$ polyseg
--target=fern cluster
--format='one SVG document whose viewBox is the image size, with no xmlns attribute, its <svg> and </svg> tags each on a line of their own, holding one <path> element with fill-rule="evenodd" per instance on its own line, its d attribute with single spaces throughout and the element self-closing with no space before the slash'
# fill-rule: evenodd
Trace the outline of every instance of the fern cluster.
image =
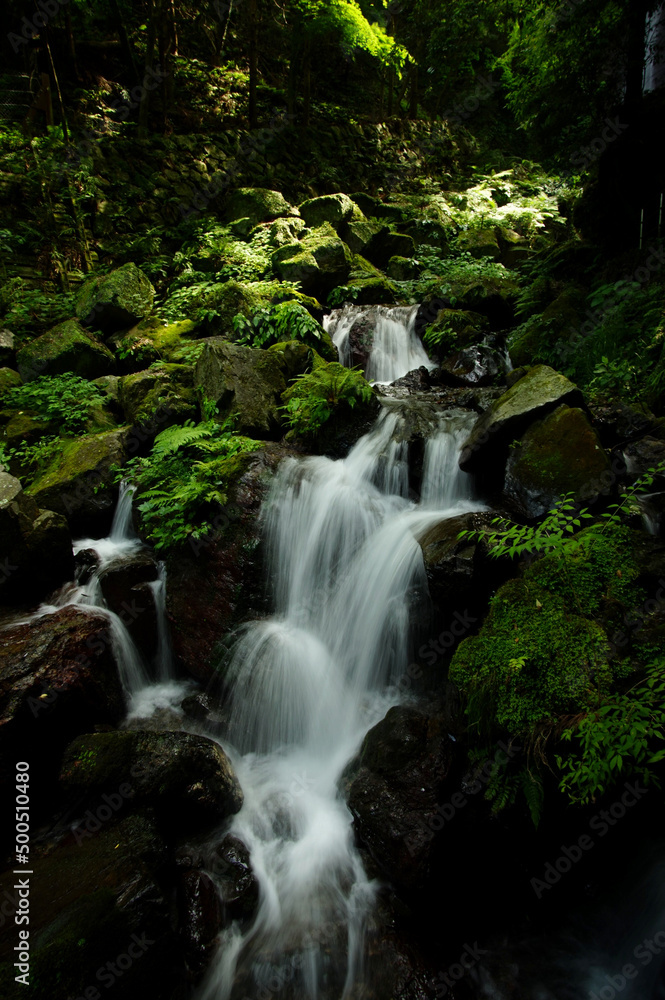
<svg viewBox="0 0 665 1000">
<path fill-rule="evenodd" d="M 281 341 L 299 340 L 312 347 L 320 348 L 324 335 L 323 328 L 298 301 L 285 301 L 272 306 L 255 309 L 250 319 L 241 314 L 234 316 L 233 325 L 238 343 L 256 348 L 262 348 L 270 346 Z"/>
<path fill-rule="evenodd" d="M 352 409 L 358 404 L 369 404 L 374 397 L 374 391 L 358 370 L 346 368 L 337 362 L 326 363 L 317 357 L 312 371 L 298 376 L 282 396 L 284 403 L 283 409 L 290 429 L 300 436 L 316 436 L 326 422 L 341 411 Z"/>
<path fill-rule="evenodd" d="M 97 385 L 71 373 L 55 376 L 41 376 L 27 384 L 10 388 L 0 394 L 0 404 L 4 408 L 28 411 L 43 420 L 56 423 L 61 434 L 74 434 L 80 432 L 89 418 L 92 408 L 102 404 L 105 397 Z"/>
<path fill-rule="evenodd" d="M 227 488 L 244 466 L 244 456 L 260 447 L 261 443 L 234 433 L 227 424 L 221 425 L 212 420 L 196 424 L 189 420 L 183 425 L 168 428 L 157 435 L 150 456 L 133 458 L 116 476 L 127 479 L 137 488 L 139 510 L 148 540 L 159 550 L 184 544 L 189 538 L 199 538 L 208 533 L 211 521 L 227 502 Z"/>
</svg>

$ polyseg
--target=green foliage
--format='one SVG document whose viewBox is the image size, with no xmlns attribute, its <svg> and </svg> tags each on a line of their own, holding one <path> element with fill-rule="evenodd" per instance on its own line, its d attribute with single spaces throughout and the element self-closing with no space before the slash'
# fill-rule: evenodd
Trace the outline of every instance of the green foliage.
<svg viewBox="0 0 665 1000">
<path fill-rule="evenodd" d="M 227 423 L 221 425 L 212 419 L 196 425 L 190 421 L 181 426 L 171 426 L 157 435 L 150 455 L 133 459 L 117 472 L 116 480 L 127 479 L 137 488 L 139 510 L 148 539 L 158 550 L 183 545 L 190 538 L 197 539 L 208 533 L 211 522 L 227 502 L 227 489 L 244 468 L 244 456 L 260 447 L 262 443 L 234 433 Z"/>
<path fill-rule="evenodd" d="M 361 293 L 362 289 L 359 285 L 353 286 L 339 285 L 330 292 L 327 299 L 328 306 L 334 309 L 342 307 L 346 302 L 356 302 Z"/>
<path fill-rule="evenodd" d="M 44 329 L 71 317 L 74 311 L 75 293 L 55 293 L 27 287 L 20 278 L 14 278 L 5 283 L 0 289 L 0 313 L 4 312 L 6 325 L 18 333 L 35 328 Z"/>
<path fill-rule="evenodd" d="M 477 285 L 491 286 L 500 294 L 505 291 L 515 291 L 518 286 L 518 279 L 515 273 L 488 258 L 476 258 L 467 251 L 460 252 L 453 256 L 443 256 L 443 252 L 437 247 L 421 245 L 414 260 L 422 269 L 418 277 L 407 281 L 395 282 L 402 296 L 412 301 L 420 301 L 431 293 L 447 298 L 454 307 L 467 290 Z"/>
<path fill-rule="evenodd" d="M 627 777 L 638 776 L 642 782 L 660 784 L 652 769 L 665 758 L 665 660 L 661 657 L 646 667 L 645 677 L 630 690 L 604 699 L 599 707 L 593 707 L 562 734 L 562 739 L 575 744 L 577 748 L 565 757 L 559 756 L 555 759 L 561 771 L 560 788 L 576 804 L 586 804 L 607 791 Z"/>
<path fill-rule="evenodd" d="M 324 331 L 321 326 L 299 302 L 287 301 L 272 306 L 255 310 L 250 319 L 241 314 L 234 317 L 233 325 L 238 343 L 256 348 L 263 348 L 282 341 L 299 340 L 313 347 L 320 346 Z"/>
<path fill-rule="evenodd" d="M 374 395 L 372 388 L 359 371 L 346 368 L 336 362 L 326 363 L 319 359 L 310 373 L 299 375 L 282 396 L 284 403 L 283 409 L 290 429 L 298 435 L 305 436 L 315 436 L 329 419 L 345 409 L 352 409 L 359 403 L 369 403 Z"/>
<path fill-rule="evenodd" d="M 178 268 L 194 268 L 203 273 L 214 272 L 217 281 L 235 279 L 241 281 L 260 281 L 271 272 L 271 257 L 273 250 L 269 245 L 270 233 L 268 228 L 258 227 L 249 242 L 240 240 L 232 234 L 230 228 L 205 218 L 195 228 L 194 239 L 187 243 L 174 255 L 174 265 Z"/>
<path fill-rule="evenodd" d="M 57 423 L 61 434 L 74 434 L 81 431 L 90 416 L 91 409 L 103 403 L 104 395 L 96 385 L 76 375 L 68 373 L 55 376 L 41 376 L 32 382 L 6 390 L 0 397 L 0 401 L 5 408 L 29 411 L 41 419 Z"/>
</svg>

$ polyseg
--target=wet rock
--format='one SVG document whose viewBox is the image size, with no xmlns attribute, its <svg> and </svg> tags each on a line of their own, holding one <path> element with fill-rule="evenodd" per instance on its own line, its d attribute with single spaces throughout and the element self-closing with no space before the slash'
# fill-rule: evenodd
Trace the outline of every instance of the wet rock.
<svg viewBox="0 0 665 1000">
<path fill-rule="evenodd" d="M 104 599 L 109 608 L 120 617 L 140 651 L 148 658 L 155 654 L 158 639 L 157 626 L 157 613 L 154 589 L 148 585 L 159 578 L 158 568 L 151 554 L 145 550 L 129 556 L 121 556 L 104 567 L 99 576 L 99 581 Z"/>
<path fill-rule="evenodd" d="M 193 974 L 197 977 L 204 971 L 214 951 L 217 935 L 222 927 L 222 911 L 216 887 L 212 879 L 204 871 L 190 870 L 180 874 L 178 889 L 178 906 L 180 917 L 180 933 L 183 940 L 187 962 Z"/>
<path fill-rule="evenodd" d="M 197 397 L 194 385 L 194 372 L 192 367 L 178 364 L 163 364 L 158 367 L 128 375 L 120 380 L 119 397 L 126 421 L 143 432 L 150 429 L 153 434 L 159 432 L 176 423 L 181 423 L 188 419 L 196 419 L 198 412 Z"/>
<path fill-rule="evenodd" d="M 113 468 L 124 464 L 127 457 L 128 432 L 124 430 L 115 430 L 103 433 L 87 435 L 65 443 L 53 462 L 29 488 L 28 492 L 40 506 L 64 515 L 73 531 L 83 535 L 104 534 L 110 524 L 117 497 Z"/>
<path fill-rule="evenodd" d="M 32 893 L 30 903 L 30 995 L 38 1000 L 85 996 L 85 992 L 115 985 L 124 998 L 152 996 L 171 997 L 186 977 L 182 949 L 168 921 L 170 887 L 165 884 L 166 847 L 148 818 L 132 816 L 116 822 L 99 821 L 94 835 L 80 828 L 56 845 L 42 851 L 35 843 L 31 852 L 32 885 L 42 889 Z M 16 973 L 6 952 L 0 971 L 0 991 L 7 1000 L 20 1000 L 24 987 L 13 980 Z M 3 898 L 13 898 L 16 877 L 10 873 L 0 876 L 0 892 Z"/>
<path fill-rule="evenodd" d="M 68 747 L 64 756 L 60 780 L 66 791 L 91 798 L 124 785 L 129 787 L 125 798 L 131 797 L 134 808 L 149 805 L 168 829 L 194 830 L 216 824 L 240 810 L 243 800 L 243 794 L 229 759 L 221 748 L 207 737 L 181 732 L 155 732 L 144 730 L 90 734 L 79 737 Z"/>
<path fill-rule="evenodd" d="M 108 617 L 101 613 L 68 605 L 52 614 L 43 615 L 24 623 L 11 625 L 0 632 L 0 746 L 2 759 L 8 767 L 15 760 L 33 761 L 36 784 L 40 774 L 42 783 L 56 775 L 61 751 L 76 735 L 99 724 L 119 724 L 124 710 L 124 701 Z"/>
<path fill-rule="evenodd" d="M 86 325 L 108 334 L 131 327 L 151 313 L 155 294 L 155 290 L 147 277 L 135 264 L 130 262 L 105 275 L 87 280 L 78 293 L 76 305 L 76 316 Z"/>
<path fill-rule="evenodd" d="M 19 480 L 0 471 L 0 551 L 4 560 L 0 565 L 0 601 L 7 604 L 26 602 L 37 602 L 45 597 L 59 585 L 72 578 L 74 566 L 70 533 L 64 516 L 49 510 L 40 510 L 35 501 L 24 492 Z"/>
<path fill-rule="evenodd" d="M 259 900 L 259 885 L 253 870 L 248 849 L 240 839 L 228 834 L 216 849 L 212 862 L 212 871 L 221 896 L 224 924 L 228 926 L 234 920 L 248 922 L 255 914 Z"/>
<path fill-rule="evenodd" d="M 506 368 L 506 361 L 503 354 L 488 346 L 481 345 L 473 347 L 469 347 L 457 352 L 441 362 L 440 371 L 440 379 L 448 381 L 451 385 L 469 385 L 486 386 L 495 384 L 505 376 Z"/>
<path fill-rule="evenodd" d="M 483 474 L 486 478 L 502 479 L 504 467 L 510 444 L 523 435 L 529 426 L 563 404 L 574 407 L 583 406 L 583 397 L 578 388 L 563 375 L 544 365 L 533 368 L 510 389 L 496 400 L 487 411 L 478 418 L 462 450 L 459 465 L 464 471 Z"/>
<path fill-rule="evenodd" d="M 86 585 L 90 580 L 99 565 L 100 560 L 98 553 L 93 549 L 79 549 L 74 558 L 75 572 L 76 581 L 81 585 Z"/>
<path fill-rule="evenodd" d="M 17 354 L 17 367 L 24 382 L 30 382 L 44 375 L 57 375 L 70 372 L 87 379 L 92 379 L 114 373 L 116 366 L 115 357 L 109 349 L 94 335 L 84 330 L 77 320 L 71 319 L 60 324 L 25 345 Z"/>
<path fill-rule="evenodd" d="M 629 476 L 637 478 L 658 467 L 665 470 L 665 440 L 647 434 L 646 436 L 630 443 L 623 451 L 627 472 Z M 665 471 L 657 478 L 661 484 Z"/>
<path fill-rule="evenodd" d="M 497 563 L 489 558 L 486 544 L 479 540 L 458 537 L 461 531 L 480 531 L 488 528 L 495 514 L 480 512 L 473 512 L 446 519 L 429 529 L 418 540 L 423 552 L 431 599 L 435 608 L 446 608 L 451 618 L 453 610 L 461 602 L 474 601 L 490 588 L 496 577 Z"/>
<path fill-rule="evenodd" d="M 633 404 L 622 401 L 592 405 L 590 408 L 596 428 L 602 443 L 606 447 L 621 445 L 648 434 L 658 436 L 656 429 L 660 423 L 650 410 L 642 404 Z"/>
<path fill-rule="evenodd" d="M 348 793 L 348 801 L 357 835 L 384 874 L 397 886 L 410 891 L 426 886 L 431 866 L 437 804 L 454 757 L 452 744 L 441 719 L 407 707 L 394 707 L 366 736 L 358 756 L 348 767 L 343 780 Z"/>
<path fill-rule="evenodd" d="M 205 341 L 204 350 L 196 366 L 196 382 L 203 397 L 217 404 L 221 415 L 238 414 L 238 429 L 241 433 L 258 438 L 281 438 L 281 395 L 286 388 L 286 363 L 279 353 L 249 348 L 229 343 L 221 338 L 210 338 Z"/>
<path fill-rule="evenodd" d="M 506 505 L 520 517 L 529 519 L 542 516 L 550 510 L 558 497 L 571 492 L 580 501 L 589 501 L 608 488 L 613 479 L 609 459 L 583 411 L 563 405 L 544 419 L 533 424 L 511 450 L 506 467 L 504 494 Z"/>
</svg>

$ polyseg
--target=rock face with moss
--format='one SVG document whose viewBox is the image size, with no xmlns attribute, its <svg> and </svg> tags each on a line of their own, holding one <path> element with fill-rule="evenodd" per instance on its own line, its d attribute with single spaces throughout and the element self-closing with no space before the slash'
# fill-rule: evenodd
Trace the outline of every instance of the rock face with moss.
<svg viewBox="0 0 665 1000">
<path fill-rule="evenodd" d="M 606 488 L 611 478 L 609 459 L 583 411 L 563 405 L 544 419 L 533 424 L 510 453 L 506 469 L 504 494 L 511 508 L 527 518 L 542 516 L 551 508 L 556 498 L 571 492 L 581 501 L 588 501 Z"/>
<path fill-rule="evenodd" d="M 119 396 L 126 423 L 153 436 L 173 424 L 196 418 L 198 410 L 196 391 L 194 387 L 194 371 L 190 366 L 174 364 L 161 364 L 155 367 L 126 376 L 120 381 Z"/>
<path fill-rule="evenodd" d="M 0 601 L 10 604 L 24 600 L 41 600 L 59 584 L 72 578 L 74 568 L 69 528 L 63 516 L 47 510 L 39 510 L 37 503 L 23 491 L 19 480 L 0 471 L 0 550 L 5 561 L 0 577 Z"/>
<path fill-rule="evenodd" d="M 502 478 L 509 447 L 513 440 L 519 438 L 534 421 L 542 418 L 563 404 L 575 407 L 583 405 L 582 395 L 578 388 L 564 376 L 548 367 L 541 365 L 531 369 L 506 392 L 495 401 L 489 409 L 479 417 L 462 449 L 460 465 L 464 471 L 483 474 L 488 478 Z"/>
<path fill-rule="evenodd" d="M 173 822 L 182 829 L 196 829 L 203 825 L 217 824 L 239 811 L 243 802 L 243 794 L 229 759 L 221 748 L 208 738 L 183 732 L 128 731 L 85 735 L 77 738 L 68 748 L 64 757 L 60 780 L 66 789 L 92 799 L 125 783 L 130 786 L 133 808 L 151 806 L 168 826 Z"/>
<path fill-rule="evenodd" d="M 238 414 L 237 430 L 250 437 L 269 438 L 281 436 L 281 421 L 280 412 L 281 394 L 286 389 L 285 362 L 280 353 L 253 349 L 229 343 L 222 338 L 210 338 L 205 341 L 204 351 L 196 366 L 196 382 L 202 397 L 218 405 L 221 417 Z"/>
<path fill-rule="evenodd" d="M 304 291 L 324 301 L 328 293 L 337 285 L 344 283 L 350 272 L 352 263 L 352 255 L 346 244 L 340 239 L 330 223 L 326 223 L 305 234 L 300 241 L 280 248 L 273 255 L 273 266 L 283 281 L 300 282 Z"/>
<path fill-rule="evenodd" d="M 250 228 L 255 226 L 262 222 L 270 221 L 283 216 L 298 216 L 297 210 L 289 204 L 280 192 L 263 188 L 239 188 L 228 196 L 224 208 L 224 216 L 229 220 L 249 219 Z"/>
<path fill-rule="evenodd" d="M 6 367 L 2 367 L 0 370 L 0 395 L 6 391 L 22 384 L 21 376 L 17 372 L 10 368 Z"/>
<path fill-rule="evenodd" d="M 348 196 L 342 193 L 338 193 L 314 198 L 304 202 L 299 207 L 300 213 L 308 227 L 313 228 L 319 227 L 324 223 L 330 223 L 336 230 L 344 223 L 351 219 L 354 213 L 354 203 Z"/>
<path fill-rule="evenodd" d="M 130 262 L 106 275 L 94 278 L 84 284 L 78 295 L 76 305 L 76 316 L 86 325 L 109 334 L 123 328 L 131 327 L 151 313 L 156 291 L 147 277 L 135 264 Z"/>
<path fill-rule="evenodd" d="M 85 534 L 109 525 L 116 499 L 113 468 L 124 464 L 127 457 L 128 430 L 116 430 L 98 434 L 87 435 L 74 440 L 64 441 L 60 452 L 49 466 L 29 488 L 28 492 L 40 506 L 61 513 L 67 518 L 71 528 Z"/>
<path fill-rule="evenodd" d="M 117 367 L 114 355 L 98 338 L 84 330 L 76 320 L 72 319 L 58 325 L 26 345 L 18 352 L 17 359 L 18 370 L 24 382 L 30 382 L 43 375 L 57 375 L 70 372 L 87 379 L 92 379 L 113 373 Z"/>
</svg>

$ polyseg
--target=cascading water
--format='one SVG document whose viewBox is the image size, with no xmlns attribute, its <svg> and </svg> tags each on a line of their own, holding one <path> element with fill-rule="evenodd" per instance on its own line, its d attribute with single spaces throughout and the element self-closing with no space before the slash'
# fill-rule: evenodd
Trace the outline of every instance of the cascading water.
<svg viewBox="0 0 665 1000">
<path fill-rule="evenodd" d="M 262 994 L 325 1000 L 351 997 L 363 974 L 364 934 L 377 887 L 367 877 L 353 843 L 350 815 L 337 787 L 341 773 L 367 732 L 399 699 L 394 686 L 409 662 L 410 624 L 428 589 L 418 537 L 434 521 L 481 506 L 470 499 L 469 479 L 456 467 L 460 441 L 474 416 L 447 413 L 434 430 L 425 455 L 422 505 L 409 501 L 407 445 L 400 441 L 403 417 L 394 402 L 343 461 L 314 457 L 282 463 L 265 512 L 269 576 L 274 586 L 275 616 L 246 626 L 233 649 L 227 675 L 231 696 L 228 744 L 246 798 L 230 830 L 248 846 L 261 888 L 260 908 L 252 927 L 243 934 L 235 924 L 224 933 L 215 962 L 201 991 L 202 1000 L 217 1000 Z M 286 965 L 289 971 L 280 988 L 275 988 L 275 973 Z"/>
<path fill-rule="evenodd" d="M 360 318 L 367 316 L 373 327 L 364 376 L 371 382 L 387 384 L 422 366 L 432 368 L 433 364 L 428 357 L 421 341 L 416 332 L 416 319 L 419 307 L 366 307 L 347 305 L 341 311 L 326 316 L 325 327 L 338 350 L 341 363 L 349 367 L 353 361 L 351 338 L 353 327 Z"/>
</svg>

